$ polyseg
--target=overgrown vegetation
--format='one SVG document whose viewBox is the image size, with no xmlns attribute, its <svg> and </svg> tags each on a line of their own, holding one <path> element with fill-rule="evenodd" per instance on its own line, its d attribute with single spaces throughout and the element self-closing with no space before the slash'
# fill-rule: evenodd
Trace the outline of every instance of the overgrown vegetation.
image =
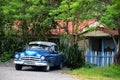
<svg viewBox="0 0 120 80">
<path fill-rule="evenodd" d="M 1 43 L 0 50 L 1 50 L 0 53 L 0 61 L 4 62 L 9 60 L 10 59 L 14 57 L 14 53 L 17 51 L 22 51 L 24 43 L 25 42 L 18 42 L 17 40 L 17 42 L 14 40 L 5 40 L 0 42 Z"/>
<path fill-rule="evenodd" d="M 120 76 L 120 66 L 116 65 L 112 65 L 107 67 L 101 68 L 103 67 L 99 68 L 101 67 L 94 67 L 90 68 L 88 67 L 84 67 L 72 70 L 68 72 L 66 72 L 75 76 L 80 80 L 88 80 L 86 79 L 91 80 L 119 80 L 120 78 L 119 74 Z"/>
<path fill-rule="evenodd" d="M 84 61 L 83 57 L 82 52 L 79 48 L 78 50 L 78 44 L 74 43 L 72 40 L 73 37 L 69 35 L 62 35 L 63 40 L 61 42 L 59 49 L 65 56 L 66 61 L 65 59 L 65 65 L 73 69 L 74 68 L 82 67 L 84 65 Z M 73 43 L 70 43 L 71 42 Z"/>
</svg>

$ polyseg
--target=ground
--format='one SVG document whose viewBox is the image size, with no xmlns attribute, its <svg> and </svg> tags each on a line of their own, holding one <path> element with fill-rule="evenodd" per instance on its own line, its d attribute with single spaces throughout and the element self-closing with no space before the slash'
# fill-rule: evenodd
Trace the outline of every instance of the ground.
<svg viewBox="0 0 120 80">
<path fill-rule="evenodd" d="M 30 67 L 23 67 L 22 71 L 19 71 L 15 70 L 13 62 L 13 60 L 11 60 L 11 61 L 3 63 L 4 62 L 0 62 L 0 80 L 78 80 L 76 78 L 71 75 L 65 74 L 62 72 L 65 70 L 69 70 L 69 69 L 64 67 L 62 70 L 54 69 L 53 69 L 49 72 L 45 72 L 41 70 L 37 70 Z"/>
</svg>

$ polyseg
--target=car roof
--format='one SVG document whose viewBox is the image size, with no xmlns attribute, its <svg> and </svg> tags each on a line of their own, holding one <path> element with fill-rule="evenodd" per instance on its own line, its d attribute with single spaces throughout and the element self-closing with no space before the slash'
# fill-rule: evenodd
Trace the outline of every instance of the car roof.
<svg viewBox="0 0 120 80">
<path fill-rule="evenodd" d="M 52 42 L 42 41 L 31 41 L 33 42 L 29 42 L 29 44 L 37 44 L 48 45 L 49 46 L 56 45 L 56 44 Z"/>
</svg>

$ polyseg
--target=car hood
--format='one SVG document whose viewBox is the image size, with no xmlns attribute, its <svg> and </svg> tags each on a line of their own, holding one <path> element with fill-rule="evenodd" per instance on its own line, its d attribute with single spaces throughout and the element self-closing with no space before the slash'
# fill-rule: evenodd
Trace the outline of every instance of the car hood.
<svg viewBox="0 0 120 80">
<path fill-rule="evenodd" d="M 51 52 L 50 51 L 44 50 L 40 49 L 42 50 L 27 50 L 24 52 L 24 56 L 36 56 L 47 55 Z"/>
</svg>

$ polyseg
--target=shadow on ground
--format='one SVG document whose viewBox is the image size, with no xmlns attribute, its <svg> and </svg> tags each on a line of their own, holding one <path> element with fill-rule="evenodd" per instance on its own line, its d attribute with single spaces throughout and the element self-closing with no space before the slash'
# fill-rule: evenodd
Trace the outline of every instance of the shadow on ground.
<svg viewBox="0 0 120 80">
<path fill-rule="evenodd" d="M 43 69 L 43 67 L 34 68 L 30 67 L 24 67 L 26 68 L 23 67 L 22 71 L 28 71 L 41 72 L 45 72 Z M 51 66 L 50 71 L 56 71 L 60 70 L 59 71 L 64 69 L 57 69 L 59 68 L 53 67 L 52 68 Z"/>
</svg>

